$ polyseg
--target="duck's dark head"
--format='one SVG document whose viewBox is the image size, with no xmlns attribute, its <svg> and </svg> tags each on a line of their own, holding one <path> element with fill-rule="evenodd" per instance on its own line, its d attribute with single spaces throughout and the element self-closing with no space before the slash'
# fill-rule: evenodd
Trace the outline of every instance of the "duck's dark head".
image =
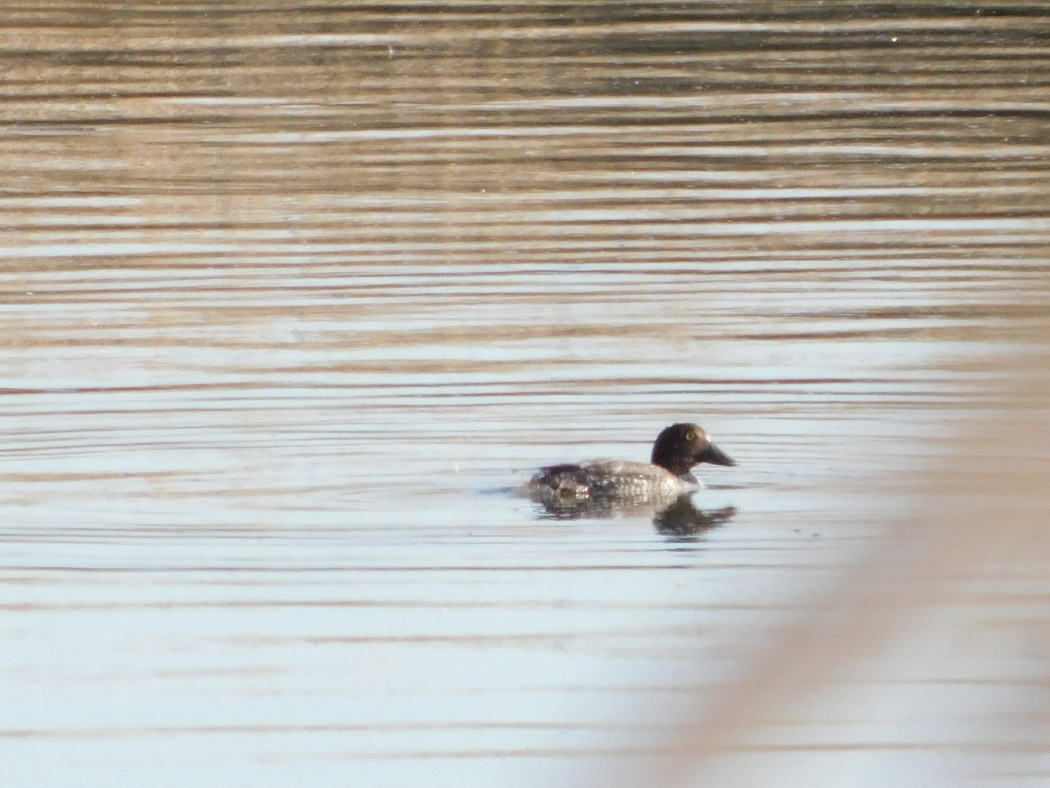
<svg viewBox="0 0 1050 788">
<path fill-rule="evenodd" d="M 678 476 L 688 474 L 691 468 L 700 463 L 707 463 L 726 466 L 733 466 L 737 464 L 716 446 L 707 432 L 698 425 L 690 423 L 678 423 L 665 428 L 655 440 L 650 463 L 663 467 Z"/>
</svg>

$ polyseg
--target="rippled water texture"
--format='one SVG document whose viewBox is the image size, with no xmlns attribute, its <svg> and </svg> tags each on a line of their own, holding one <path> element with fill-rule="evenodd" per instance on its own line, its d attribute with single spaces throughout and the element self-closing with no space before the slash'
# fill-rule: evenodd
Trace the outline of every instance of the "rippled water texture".
<svg viewBox="0 0 1050 788">
<path fill-rule="evenodd" d="M 1042 4 L 813 3 L 331 4 L 292 6 L 249 1 L 206 4 L 24 3 L 4 12 L 0 67 L 0 404 L 0 746 L 12 785 L 643 785 L 659 773 L 663 784 L 784 785 L 1045 785 L 1050 778 L 1046 599 L 1047 349 L 1050 345 L 1050 18 Z M 645 461 L 657 431 L 676 420 L 702 423 L 739 467 L 700 466 L 707 487 L 673 513 L 612 510 L 579 520 L 508 493 L 538 466 L 602 456 Z"/>
</svg>

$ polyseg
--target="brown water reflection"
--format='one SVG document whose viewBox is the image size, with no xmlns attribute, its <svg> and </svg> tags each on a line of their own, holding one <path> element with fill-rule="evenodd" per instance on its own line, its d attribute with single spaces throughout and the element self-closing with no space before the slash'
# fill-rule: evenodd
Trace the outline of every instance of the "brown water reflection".
<svg viewBox="0 0 1050 788">
<path fill-rule="evenodd" d="M 772 771 L 815 785 L 846 774 L 857 784 L 958 782 L 960 772 L 1036 785 L 1046 776 L 1046 746 L 1017 720 L 1045 728 L 1039 599 L 1046 593 L 1036 541 L 1021 565 L 1004 556 L 977 569 L 990 532 L 1012 546 L 1046 503 L 1030 490 L 1004 511 L 991 484 L 929 500 L 930 485 L 966 477 L 951 458 L 961 454 L 1009 489 L 1046 471 L 1041 443 L 983 438 L 1043 422 L 1044 389 L 1015 383 L 1043 369 L 1049 299 L 1048 16 L 1040 4 L 687 4 L 271 6 L 245 0 L 208 7 L 25 3 L 7 12 L 0 105 L 0 356 L 5 374 L 2 396 L 0 618 L 4 696 L 0 743 L 19 785 L 167 783 L 327 781 L 532 784 L 667 764 L 671 781 L 689 782 L 698 760 L 735 786 Z M 577 521 L 538 518 L 528 502 L 484 492 L 521 483 L 535 466 L 596 456 L 643 457 L 656 430 L 676 420 L 701 421 L 731 445 L 740 468 L 711 472 L 692 506 L 695 535 L 651 516 Z M 814 656 L 829 631 L 810 626 L 828 612 L 872 618 L 870 631 L 842 630 L 874 668 Z M 933 588 L 933 645 L 900 634 Z M 836 666 L 877 691 L 824 697 Z M 887 577 L 902 579 L 902 605 L 878 606 Z M 800 669 L 799 693 L 776 667 Z M 962 499 L 981 517 L 944 510 Z"/>
</svg>

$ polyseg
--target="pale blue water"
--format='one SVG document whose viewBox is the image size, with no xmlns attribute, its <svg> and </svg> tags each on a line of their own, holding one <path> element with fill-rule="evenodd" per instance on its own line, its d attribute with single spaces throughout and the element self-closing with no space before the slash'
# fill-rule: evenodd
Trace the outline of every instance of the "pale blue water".
<svg viewBox="0 0 1050 788">
<path fill-rule="evenodd" d="M 816 616 L 857 564 L 911 531 L 900 524 L 922 507 L 927 472 L 948 462 L 954 438 L 998 410 L 996 364 L 1050 308 L 1042 52 L 1035 15 L 999 14 L 994 42 L 978 20 L 904 8 L 904 22 L 776 17 L 760 3 L 734 10 L 626 4 L 626 22 L 505 8 L 490 29 L 447 15 L 444 34 L 389 8 L 259 12 L 248 2 L 205 18 L 160 8 L 90 28 L 77 8 L 37 8 L 42 24 L 0 50 L 41 101 L 9 103 L 0 148 L 11 181 L 0 198 L 0 396 L 0 746 L 12 785 L 539 785 L 625 779 L 658 763 L 797 622 Z M 989 741 L 1010 682 L 1044 680 L 1042 664 L 1009 647 L 949 666 L 882 655 L 867 705 L 846 721 L 819 705 L 738 745 L 726 782 L 745 785 L 756 771 L 851 784 L 935 784 Z M 660 428 L 680 420 L 701 422 L 740 466 L 700 470 L 708 486 L 694 497 L 703 528 L 670 530 L 650 515 L 561 521 L 508 492 L 540 465 L 605 456 L 644 461 Z M 1011 740 L 978 766 L 1038 785 L 1047 753 Z M 906 21 L 924 31 L 924 42 L 885 43 Z"/>
</svg>

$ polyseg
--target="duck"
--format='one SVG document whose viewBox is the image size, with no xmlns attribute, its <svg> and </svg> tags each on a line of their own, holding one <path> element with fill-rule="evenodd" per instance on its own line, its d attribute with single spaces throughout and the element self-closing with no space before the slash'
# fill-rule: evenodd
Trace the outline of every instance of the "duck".
<svg viewBox="0 0 1050 788">
<path fill-rule="evenodd" d="M 695 423 L 675 423 L 662 430 L 654 442 L 649 463 L 603 459 L 541 467 L 524 487 L 534 500 L 614 500 L 619 499 L 642 500 L 669 500 L 699 490 L 702 485 L 692 472 L 693 468 L 702 463 L 724 466 L 736 466 L 736 462 L 716 445 L 708 432 Z"/>
</svg>

